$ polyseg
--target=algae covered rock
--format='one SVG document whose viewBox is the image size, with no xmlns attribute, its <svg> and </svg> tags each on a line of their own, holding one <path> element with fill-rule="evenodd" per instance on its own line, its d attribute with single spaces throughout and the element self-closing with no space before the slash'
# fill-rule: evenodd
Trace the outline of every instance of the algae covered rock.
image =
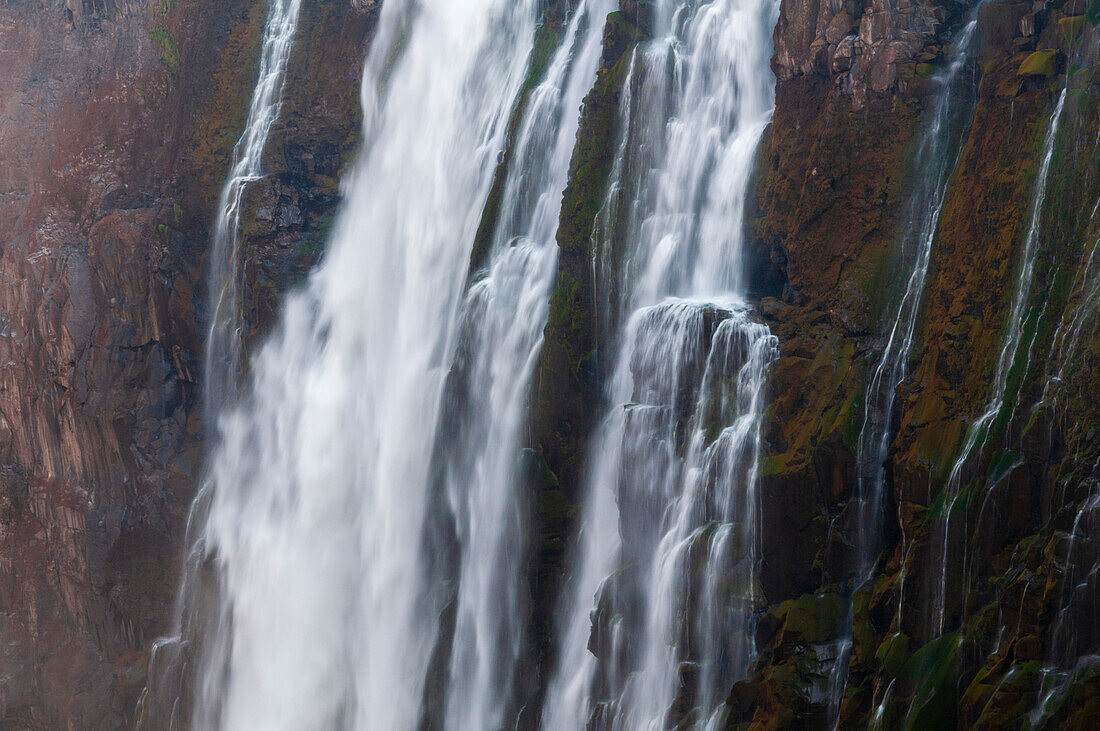
<svg viewBox="0 0 1100 731">
<path fill-rule="evenodd" d="M 1043 49 L 1032 53 L 1023 60 L 1017 72 L 1017 76 L 1041 76 L 1049 78 L 1055 76 L 1059 71 L 1060 53 L 1054 49 Z"/>
</svg>

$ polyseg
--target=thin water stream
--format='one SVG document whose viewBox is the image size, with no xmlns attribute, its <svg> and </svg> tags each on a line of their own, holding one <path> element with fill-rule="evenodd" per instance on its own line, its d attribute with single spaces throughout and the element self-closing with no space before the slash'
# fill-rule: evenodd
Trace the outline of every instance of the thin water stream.
<svg viewBox="0 0 1100 731">
<path fill-rule="evenodd" d="M 946 619 L 946 598 L 950 559 L 949 551 L 951 534 L 952 514 L 961 493 L 962 472 L 972 455 L 983 448 L 988 437 L 990 427 L 1004 405 L 1010 372 L 1023 334 L 1023 323 L 1033 279 L 1043 207 L 1056 139 L 1066 99 L 1066 90 L 1063 89 L 1051 118 L 1043 148 L 1041 162 L 1033 191 L 1027 231 L 1020 257 L 1019 270 L 1010 309 L 1006 318 L 999 356 L 985 410 L 968 427 L 960 453 L 954 463 L 943 488 L 947 495 L 943 517 L 936 529 L 934 539 L 940 548 L 936 557 L 940 570 L 930 616 L 932 637 L 943 633 Z M 965 565 L 965 557 L 959 565 Z"/>
<path fill-rule="evenodd" d="M 262 158 L 269 139 L 272 126 L 278 119 L 282 105 L 286 71 L 299 18 L 301 0 L 270 0 L 269 13 L 262 44 L 258 79 L 251 98 L 245 129 L 234 150 L 234 163 L 219 200 L 218 215 L 214 225 L 209 286 L 211 315 L 206 347 L 204 393 L 204 413 L 212 423 L 225 407 L 235 401 L 242 362 L 243 321 L 241 299 L 241 222 L 243 197 L 248 185 L 263 176 Z"/>
<path fill-rule="evenodd" d="M 945 69 L 934 80 L 939 86 L 917 146 L 915 184 L 909 203 L 908 223 L 899 251 L 910 272 L 883 350 L 866 388 L 863 418 L 857 446 L 857 480 L 855 492 L 857 511 L 857 563 L 851 589 L 857 590 L 872 577 L 882 546 L 882 536 L 887 518 L 885 511 L 887 484 L 886 464 L 893 435 L 894 409 L 898 389 L 909 376 L 909 365 L 939 222 L 951 177 L 958 162 L 977 98 L 973 71 L 977 8 L 972 18 L 961 30 Z M 830 680 L 830 726 L 839 722 L 840 704 L 845 690 L 852 643 L 851 636 L 852 610 L 850 605 L 845 621 L 847 632 L 840 641 L 839 655 Z"/>
<path fill-rule="evenodd" d="M 244 321 L 241 302 L 241 220 L 244 195 L 248 185 L 264 176 L 262 158 L 283 102 L 286 71 L 298 25 L 301 0 L 271 0 L 262 39 L 258 75 L 250 101 L 245 128 L 234 149 L 232 167 L 220 195 L 211 246 L 209 285 L 210 320 L 205 351 L 203 414 L 214 425 L 225 408 L 236 401 L 241 368 Z M 155 641 L 151 653 L 148 685 L 139 702 L 138 727 L 176 727 L 188 713 L 180 706 L 192 659 L 184 647 L 195 632 L 182 606 L 196 589 L 194 582 L 202 550 L 200 534 L 212 490 L 208 483 L 201 486 L 190 516 L 185 541 L 193 550 L 187 558 L 172 635 Z"/>
</svg>

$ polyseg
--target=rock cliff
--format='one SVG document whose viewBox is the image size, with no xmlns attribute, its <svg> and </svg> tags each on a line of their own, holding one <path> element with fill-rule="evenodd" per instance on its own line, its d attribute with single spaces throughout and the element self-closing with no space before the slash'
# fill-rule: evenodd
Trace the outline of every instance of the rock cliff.
<svg viewBox="0 0 1100 731">
<path fill-rule="evenodd" d="M 205 316 L 204 268 L 214 208 L 251 95 L 266 4 L 257 0 L 181 3 L 171 0 L 10 0 L 0 5 L 0 319 L 0 643 L 0 725 L 6 728 L 115 728 L 125 725 L 135 706 L 151 640 L 168 629 L 176 588 L 183 527 L 200 472 L 203 425 L 197 408 Z M 310 2 L 290 74 L 296 79 L 269 156 L 267 187 L 295 214 L 277 212 L 265 231 L 249 240 L 252 321 L 262 330 L 272 305 L 265 269 L 279 255 L 278 286 L 286 286 L 317 257 L 311 232 L 325 228 L 338 199 L 335 180 L 358 136 L 358 69 L 374 18 L 367 3 Z"/>
<path fill-rule="evenodd" d="M 1100 666 L 1078 658 L 1097 651 L 1096 511 L 1100 380 L 1098 166 L 1100 10 L 1079 0 L 964 3 L 942 0 L 783 0 L 774 34 L 775 114 L 759 148 L 747 222 L 756 310 L 779 340 L 780 358 L 771 366 L 759 486 L 761 514 L 756 663 L 727 699 L 729 728 L 883 727 L 1002 728 L 1033 713 L 1044 728 L 1088 728 L 1093 716 Z M 204 425 L 198 410 L 206 295 L 203 276 L 213 210 L 247 111 L 265 8 L 262 0 L 8 0 L 0 3 L 0 467 L 0 724 L 6 728 L 115 728 L 131 723 L 152 640 L 169 628 L 188 507 L 201 474 Z M 607 364 L 591 232 L 607 191 L 626 65 L 634 46 L 646 38 L 648 3 L 624 0 L 606 24 L 604 61 L 586 103 L 560 219 L 560 262 L 532 396 L 525 465 L 536 539 L 527 557 L 533 606 L 528 639 L 540 664 L 554 662 L 553 622 Z M 340 201 L 339 178 L 359 139 L 359 68 L 377 11 L 377 0 L 318 0 L 305 5 L 284 107 L 264 158 L 268 175 L 248 187 L 244 231 L 247 337 L 254 344 L 274 322 L 280 297 L 315 264 Z M 915 259 L 904 247 L 923 173 L 921 143 L 943 93 L 944 74 L 968 31 L 976 44 L 963 64 L 958 119 L 902 379 L 884 414 L 867 405 L 875 370 L 889 342 Z M 871 424 L 887 441 L 881 529 L 865 568 L 861 480 L 868 468 L 860 444 Z M 544 690 L 534 672 L 515 703 L 539 704 Z"/>
<path fill-rule="evenodd" d="M 984 3 L 976 10 L 942 3 L 853 8 L 784 1 L 775 37 L 776 117 L 759 152 L 757 210 L 751 224 L 758 267 L 776 283 L 760 308 L 781 341 L 782 358 L 773 366 L 768 453 L 762 466 L 762 585 L 770 606 L 759 624 L 757 670 L 731 694 L 732 726 L 779 728 L 839 719 L 842 727 L 931 727 L 1002 728 L 1034 710 L 1040 727 L 1088 727 L 1089 711 L 1079 701 L 1096 680 L 1088 663 L 1073 669 L 1073 658 L 1095 650 L 1088 613 L 1095 604 L 1089 531 L 1096 451 L 1092 351 L 1098 340 L 1088 299 L 1096 234 L 1094 176 L 1097 85 L 1095 19 L 1081 3 Z M 904 381 L 887 420 L 886 509 L 881 549 L 867 583 L 857 580 L 859 535 L 857 490 L 868 383 L 885 348 L 911 268 L 899 247 L 913 221 L 906 208 L 919 182 L 920 135 L 933 119 L 938 79 L 970 19 L 976 19 L 976 43 L 968 84 L 974 97 L 951 165 Z M 1041 172 L 1045 142 L 1057 121 L 1049 178 Z M 837 681 L 845 688 L 839 707 L 829 707 Z M 1041 669 L 1068 662 L 1057 681 Z M 837 672 L 850 641 L 850 671 Z"/>
</svg>

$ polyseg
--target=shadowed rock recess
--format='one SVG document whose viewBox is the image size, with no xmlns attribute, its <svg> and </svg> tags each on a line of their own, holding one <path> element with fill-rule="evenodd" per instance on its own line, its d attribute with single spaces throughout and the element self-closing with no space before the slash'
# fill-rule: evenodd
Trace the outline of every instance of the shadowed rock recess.
<svg viewBox="0 0 1100 731">
<path fill-rule="evenodd" d="M 365 707 L 388 660 L 362 636 L 299 668 L 280 637 L 326 635 L 305 609 L 271 614 L 271 643 L 237 652 L 245 627 L 239 557 L 204 533 L 204 521 L 226 519 L 196 494 L 237 488 L 208 476 L 230 457 L 203 411 L 204 353 L 210 328 L 212 226 L 258 78 L 269 0 L 0 0 L 0 729 L 201 728 L 198 718 L 231 729 L 274 685 L 240 691 L 231 680 L 324 669 L 328 709 L 301 728 L 370 728 L 380 718 L 403 718 L 411 728 L 1087 729 L 1100 727 L 1100 0 L 473 0 L 461 22 L 443 0 L 302 0 L 277 115 L 239 210 L 239 338 L 246 351 L 238 422 L 266 415 L 264 383 L 356 402 L 323 430 L 343 442 L 298 470 L 267 510 L 281 519 L 311 505 L 293 490 L 322 481 L 347 483 L 330 552 L 294 553 L 305 532 L 271 536 L 268 572 L 279 578 L 283 552 L 352 567 L 322 603 L 342 620 L 369 610 L 368 591 L 401 594 L 419 615 L 407 654 L 412 715 L 382 716 Z M 469 52 L 458 88 L 481 106 L 449 105 L 451 88 L 424 81 L 423 115 L 451 108 L 470 149 L 442 149 L 438 181 L 464 181 L 475 207 L 444 232 L 428 216 L 456 198 L 409 182 L 376 144 L 449 121 L 399 117 L 400 80 L 440 70 L 419 43 L 460 33 L 490 39 Z M 370 311 L 341 320 L 326 309 L 386 280 L 371 272 L 335 273 L 325 252 L 369 243 L 394 253 L 394 311 L 392 348 L 405 347 L 427 326 L 401 310 L 413 293 L 441 299 L 435 344 L 419 363 L 416 399 L 380 387 L 360 404 L 354 377 L 401 378 L 395 369 L 354 369 L 378 335 L 347 336 Z M 424 501 L 403 551 L 416 574 L 372 573 L 365 526 L 386 530 L 385 501 L 354 502 L 388 477 Z M 151 687 L 150 658 L 183 618 L 196 623 L 192 675 L 226 681 L 211 704 Z M 425 443 L 397 445 L 401 473 L 375 468 L 387 426 L 354 421 L 369 408 L 421 419 Z M 276 362 L 293 344 L 283 313 L 314 311 L 316 362 L 351 341 L 329 369 Z M 376 215 L 368 231 L 353 215 L 365 195 L 377 206 L 422 192 L 423 220 Z M 711 237 L 726 237 L 737 270 L 725 278 L 700 271 Z M 705 43 L 737 48 L 743 31 L 766 62 L 744 71 Z M 750 79 L 765 79 L 771 113 L 745 121 Z M 676 178 L 679 138 L 705 159 L 698 177 Z M 188 553 L 214 588 L 199 601 L 181 576 Z M 462 262 L 446 279 L 407 282 L 427 260 Z M 723 175 L 740 148 L 730 140 L 755 144 L 738 180 Z M 314 433 L 302 422 L 267 425 L 281 437 Z M 410 142 L 408 167 L 429 166 Z M 429 228 L 438 247 L 415 251 Z M 523 66 L 480 76 L 511 58 Z"/>
</svg>

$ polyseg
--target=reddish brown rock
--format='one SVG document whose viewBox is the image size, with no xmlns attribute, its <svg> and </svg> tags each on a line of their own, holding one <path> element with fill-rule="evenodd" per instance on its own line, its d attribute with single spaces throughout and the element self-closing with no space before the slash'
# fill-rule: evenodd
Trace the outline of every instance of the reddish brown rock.
<svg viewBox="0 0 1100 731">
<path fill-rule="evenodd" d="M 197 395 L 201 374 L 205 255 L 214 206 L 247 110 L 266 5 L 258 0 L 147 3 L 134 0 L 11 0 L 0 5 L 0 246 L 0 636 L 0 726 L 7 728 L 117 728 L 126 725 L 143 682 L 149 641 L 166 630 L 174 598 L 183 524 L 200 471 Z M 292 135 L 298 160 L 331 156 L 332 138 L 341 155 L 354 147 L 359 121 L 348 100 L 357 98 L 358 74 L 371 16 L 356 12 L 343 0 L 309 3 L 311 61 L 294 60 L 292 76 L 318 78 L 308 97 L 292 96 L 285 109 L 306 125 L 328 117 L 327 132 Z M 337 198 L 331 191 L 308 210 L 318 218 L 332 211 Z M 288 157 L 274 160 L 273 169 L 289 167 Z M 322 50 L 324 36 L 340 39 Z"/>
</svg>

